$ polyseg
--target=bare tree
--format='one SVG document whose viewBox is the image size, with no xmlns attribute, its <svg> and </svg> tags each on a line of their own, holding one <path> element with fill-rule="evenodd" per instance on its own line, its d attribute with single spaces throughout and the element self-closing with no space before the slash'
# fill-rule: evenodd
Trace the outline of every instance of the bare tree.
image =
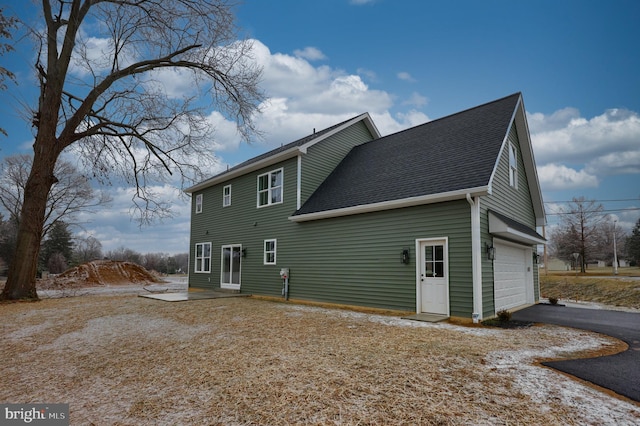
<svg viewBox="0 0 640 426">
<path fill-rule="evenodd" d="M 601 222 L 595 236 L 594 235 L 596 247 L 594 251 L 595 255 L 600 260 L 606 261 L 607 266 L 613 266 L 614 259 L 618 258 L 618 267 L 619 265 L 619 259 L 624 257 L 624 243 L 627 237 L 627 233 L 620 225 L 616 225 L 611 216 L 608 216 L 608 220 Z M 614 256 L 614 235 L 615 233 L 616 247 L 616 256 Z"/>
<path fill-rule="evenodd" d="M 33 113 L 35 136 L 33 165 L 26 185 L 16 249 L 16 260 L 11 265 L 6 285 L 0 297 L 7 299 L 28 298 L 37 299 L 35 284 L 38 255 L 49 191 L 57 181 L 55 166 L 63 151 L 75 151 L 96 176 L 108 181 L 115 172 L 137 189 L 134 200 L 143 221 L 167 214 L 167 204 L 155 200 L 150 183 L 171 174 L 183 178 L 182 185 L 201 177 L 199 160 L 211 157 L 210 141 L 211 131 L 204 115 L 212 104 L 226 118 L 234 120 L 241 135 L 248 139 L 255 131 L 253 117 L 264 98 L 258 87 L 261 70 L 250 60 L 251 44 L 237 40 L 231 1 L 223 0 L 74 0 L 60 1 L 42 0 L 44 26 L 39 25 L 32 30 L 41 52 L 35 64 L 40 84 L 39 102 Z M 177 96 L 165 83 L 169 79 L 185 84 L 190 90 Z M 95 40 L 103 42 L 101 47 L 95 47 Z"/>
<path fill-rule="evenodd" d="M 140 253 L 125 247 L 121 246 L 117 248 L 109 251 L 105 255 L 105 257 L 111 260 L 124 262 L 128 262 L 135 263 L 142 266 L 143 261 L 143 257 Z"/>
<path fill-rule="evenodd" d="M 79 264 L 80 264 L 103 258 L 102 249 L 102 245 L 99 240 L 92 236 L 88 236 L 87 238 L 76 238 L 76 242 L 74 248 L 74 261 Z"/>
<path fill-rule="evenodd" d="M 579 253 L 580 270 L 584 273 L 586 270 L 586 265 L 593 255 L 598 253 L 598 238 L 601 234 L 601 226 L 608 220 L 608 215 L 603 214 L 604 206 L 592 200 L 587 200 L 583 197 L 576 198 L 574 197 L 568 207 L 561 210 L 561 224 L 551 237 L 554 241 L 553 245 L 556 252 L 560 257 L 566 260 L 571 260 L 571 253 Z"/>
<path fill-rule="evenodd" d="M 0 39 L 5 39 L 10 40 L 12 37 L 12 30 L 16 29 L 18 21 L 15 17 L 5 15 L 4 8 L 0 6 Z M 15 82 L 15 75 L 9 70 L 0 65 L 0 90 L 4 90 L 7 88 L 6 81 L 7 79 Z M 0 45 L 0 55 L 2 55 L 15 49 L 11 46 L 13 45 L 3 42 Z M 0 127 L 0 133 L 7 135 L 6 131 Z"/>
<path fill-rule="evenodd" d="M 111 201 L 111 197 L 105 192 L 93 190 L 89 179 L 77 171 L 73 164 L 68 161 L 60 160 L 55 164 L 54 175 L 59 179 L 50 189 L 48 196 L 41 239 L 45 238 L 52 226 L 63 220 L 70 226 L 77 225 L 77 215 L 84 212 L 90 212 L 95 208 L 108 205 Z M 13 217 L 20 218 L 27 180 L 32 166 L 32 156 L 25 154 L 20 154 L 12 156 L 5 157 L 0 165 L 0 205 Z"/>
</svg>

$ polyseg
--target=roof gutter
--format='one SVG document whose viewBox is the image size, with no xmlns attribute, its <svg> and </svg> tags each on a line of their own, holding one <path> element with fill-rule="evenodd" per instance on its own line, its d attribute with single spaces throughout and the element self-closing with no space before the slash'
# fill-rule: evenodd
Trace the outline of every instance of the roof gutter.
<svg viewBox="0 0 640 426">
<path fill-rule="evenodd" d="M 477 196 L 488 195 L 489 190 L 488 186 L 474 188 L 447 192 L 416 197 L 410 197 L 402 199 L 381 202 L 354 206 L 311 213 L 290 216 L 288 219 L 294 222 L 302 222 L 337 217 L 380 211 L 414 206 L 463 199 L 469 193 Z"/>
</svg>

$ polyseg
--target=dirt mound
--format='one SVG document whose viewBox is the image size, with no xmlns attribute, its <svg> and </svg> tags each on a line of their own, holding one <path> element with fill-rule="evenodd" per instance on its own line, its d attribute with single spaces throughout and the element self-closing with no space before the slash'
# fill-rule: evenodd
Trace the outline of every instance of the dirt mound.
<svg viewBox="0 0 640 426">
<path fill-rule="evenodd" d="M 93 287 L 100 286 L 134 284 L 158 283 L 162 281 L 141 266 L 134 263 L 106 260 L 99 260 L 86 263 L 70 269 L 57 276 L 43 280 L 38 287 L 47 289 L 64 288 Z"/>
</svg>

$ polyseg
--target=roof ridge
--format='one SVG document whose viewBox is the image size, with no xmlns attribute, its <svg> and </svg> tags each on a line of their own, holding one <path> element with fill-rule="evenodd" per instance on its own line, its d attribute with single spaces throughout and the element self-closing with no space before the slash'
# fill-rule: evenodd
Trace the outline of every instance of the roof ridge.
<svg viewBox="0 0 640 426">
<path fill-rule="evenodd" d="M 521 92 L 516 92 L 512 94 L 502 97 L 502 98 L 487 102 L 483 104 L 468 108 L 464 110 L 449 114 L 445 116 L 434 119 L 427 122 L 398 131 L 384 136 L 375 140 L 371 141 L 372 142 L 392 136 L 396 135 L 424 126 L 455 117 L 456 116 L 494 104 L 500 102 L 504 101 L 510 98 L 523 95 Z"/>
</svg>

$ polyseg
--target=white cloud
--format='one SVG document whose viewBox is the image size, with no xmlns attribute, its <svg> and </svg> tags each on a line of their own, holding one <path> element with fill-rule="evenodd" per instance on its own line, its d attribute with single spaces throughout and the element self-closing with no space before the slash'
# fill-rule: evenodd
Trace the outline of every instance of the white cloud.
<svg viewBox="0 0 640 426">
<path fill-rule="evenodd" d="M 640 148 L 633 151 L 622 151 L 610 153 L 588 162 L 586 166 L 586 170 L 593 174 L 602 175 L 629 174 L 640 174 Z"/>
<path fill-rule="evenodd" d="M 377 73 L 376 75 L 375 71 L 364 68 L 358 68 L 357 70 L 357 74 L 363 77 L 369 81 L 372 82 L 376 82 L 378 78 L 377 77 Z"/>
<path fill-rule="evenodd" d="M 639 113 L 623 109 L 611 109 L 590 119 L 582 117 L 576 108 L 565 108 L 548 115 L 538 113 L 528 114 L 528 121 L 542 189 L 547 191 L 569 189 L 594 188 L 607 176 L 623 174 L 640 174 L 640 118 Z M 577 168 L 570 167 L 571 164 L 583 164 Z"/>
<path fill-rule="evenodd" d="M 182 68 L 164 68 L 153 71 L 148 74 L 146 83 L 149 88 L 163 92 L 171 99 L 176 99 L 193 95 L 197 89 L 196 79 L 193 71 Z"/>
<path fill-rule="evenodd" d="M 407 72 L 398 72 L 397 74 L 397 78 L 404 81 L 411 82 L 415 82 L 416 80 Z"/>
<path fill-rule="evenodd" d="M 549 191 L 573 189 L 592 188 L 597 187 L 599 182 L 597 177 L 583 170 L 576 170 L 561 164 L 552 163 L 537 167 L 540 184 L 543 191 Z"/>
<path fill-rule="evenodd" d="M 213 137 L 211 149 L 215 152 L 223 152 L 237 149 L 242 141 L 241 136 L 238 132 L 236 123 L 227 119 L 220 113 L 216 111 L 212 111 L 207 118 L 207 120 L 213 130 Z"/>
<path fill-rule="evenodd" d="M 263 71 L 262 87 L 270 99 L 261 106 L 263 113 L 255 118 L 259 129 L 265 133 L 265 145 L 275 146 L 289 142 L 311 133 L 314 127 L 319 130 L 367 111 L 374 116 L 389 116 L 389 110 L 393 105 L 393 96 L 385 91 L 371 89 L 363 80 L 361 74 L 374 79 L 375 75 L 365 70 L 358 70 L 358 74 L 350 74 L 342 70 L 322 65 L 315 67 L 303 57 L 271 52 L 267 46 L 257 40 L 253 40 L 253 56 Z M 402 128 L 402 123 L 389 119 L 386 124 L 381 125 L 376 121 L 381 132 Z"/>
<path fill-rule="evenodd" d="M 428 98 L 419 94 L 420 93 L 414 92 L 413 92 L 409 98 L 403 102 L 403 105 L 410 105 L 416 107 L 422 107 L 428 104 Z"/>
<path fill-rule="evenodd" d="M 312 61 L 322 60 L 327 59 L 323 52 L 315 47 L 309 46 L 301 50 L 299 49 L 294 50 L 295 56 L 301 58 Z"/>
<path fill-rule="evenodd" d="M 580 111 L 574 108 L 567 107 L 554 112 L 550 115 L 545 115 L 541 113 L 527 113 L 527 119 L 531 133 L 542 133 L 565 128 L 573 119 L 580 119 Z"/>
<path fill-rule="evenodd" d="M 612 153 L 631 152 L 640 152 L 640 116 L 636 112 L 620 109 L 611 109 L 602 114 L 591 119 L 581 118 L 575 109 L 564 109 L 547 116 L 537 113 L 529 116 L 531 129 L 531 135 L 537 161 L 542 164 L 552 161 L 582 161 L 586 162 L 595 161 Z"/>
<path fill-rule="evenodd" d="M 109 208 L 100 209 L 90 213 L 82 213 L 79 217 L 80 222 L 84 223 L 85 230 L 78 234 L 82 236 L 90 235 L 100 240 L 104 252 L 116 249 L 123 246 L 141 253 L 155 252 L 178 253 L 188 252 L 190 221 L 190 205 L 188 200 L 181 196 L 176 187 L 169 185 L 158 185 L 150 188 L 157 196 L 157 200 L 161 200 L 171 204 L 174 215 L 173 219 L 163 221 L 150 226 L 139 227 L 138 223 L 132 215 L 131 207 L 134 194 L 134 188 L 122 187 L 109 188 L 113 200 Z"/>
</svg>

